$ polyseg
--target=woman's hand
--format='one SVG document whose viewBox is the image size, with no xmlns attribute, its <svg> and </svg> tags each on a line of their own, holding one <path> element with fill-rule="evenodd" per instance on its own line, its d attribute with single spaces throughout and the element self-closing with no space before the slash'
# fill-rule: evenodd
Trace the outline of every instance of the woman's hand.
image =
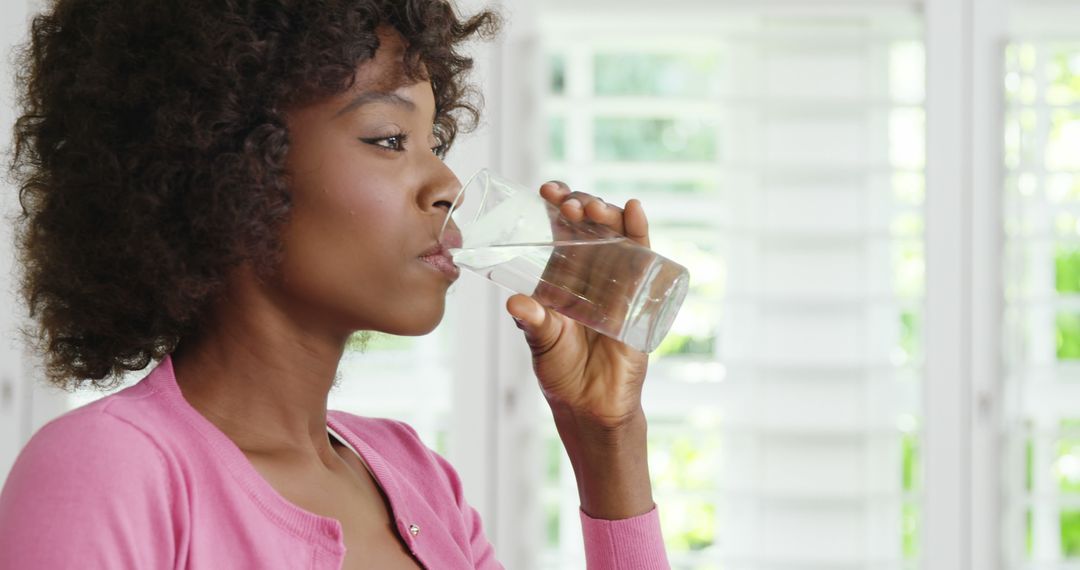
<svg viewBox="0 0 1080 570">
<path fill-rule="evenodd" d="M 641 392 L 647 369 L 648 356 L 614 339 L 596 332 L 555 311 L 545 307 L 529 296 L 518 294 L 507 300 L 507 309 L 523 331 L 532 353 L 534 370 L 555 418 L 557 427 L 575 470 L 584 511 L 595 518 L 624 518 L 648 512 L 653 506 L 647 468 L 645 444 L 645 420 L 641 406 Z M 572 192 L 563 183 L 549 182 L 539 189 L 543 198 L 559 207 L 563 216 L 574 222 L 586 219 L 605 226 L 645 247 L 649 246 L 648 223 L 640 201 L 630 199 L 623 210 L 587 194 Z"/>
</svg>

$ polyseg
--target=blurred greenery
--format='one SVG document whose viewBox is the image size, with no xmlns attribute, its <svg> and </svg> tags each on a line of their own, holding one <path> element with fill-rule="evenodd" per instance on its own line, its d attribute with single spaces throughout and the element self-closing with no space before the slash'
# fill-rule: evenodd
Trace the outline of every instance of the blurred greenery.
<svg viewBox="0 0 1080 570">
<path fill-rule="evenodd" d="M 566 89 L 566 59 L 564 55 L 560 54 L 551 54 L 548 61 L 549 67 L 549 85 L 550 93 L 554 95 L 560 95 L 565 93 Z"/>
<path fill-rule="evenodd" d="M 1076 152 L 1080 145 L 1080 111 L 1069 109 L 1058 109 L 1051 112 L 1050 123 L 1050 131 L 1048 135 L 1044 152 L 1044 161 L 1047 169 L 1053 171 L 1064 171 L 1080 169 L 1080 152 Z"/>
<path fill-rule="evenodd" d="M 415 337 L 397 336 L 384 333 L 367 331 L 359 331 L 351 336 L 346 345 L 346 351 L 368 352 L 383 351 L 406 351 L 412 349 L 416 342 Z"/>
<path fill-rule="evenodd" d="M 902 469 L 902 488 L 905 493 L 914 493 L 919 486 L 919 479 L 921 472 L 921 464 L 919 450 L 919 439 L 917 433 L 904 433 L 901 437 Z M 918 558 L 920 549 L 919 544 L 919 535 L 921 510 L 917 504 L 904 501 L 902 506 L 901 517 L 901 544 L 905 560 L 913 560 Z"/>
<path fill-rule="evenodd" d="M 709 433 L 704 430 L 686 430 L 685 425 L 677 431 L 662 429 L 658 426 L 650 431 L 649 440 L 649 454 L 650 470 L 654 487 L 658 492 L 673 491 L 710 491 L 716 488 L 715 476 L 719 468 L 721 448 L 719 435 L 714 432 Z M 692 433 L 701 433 L 700 437 L 694 437 Z"/>
<path fill-rule="evenodd" d="M 918 438 L 917 434 L 911 433 L 906 433 L 901 436 L 902 460 L 902 487 L 905 492 L 911 492 L 915 491 L 918 485 L 918 478 L 921 471 L 918 447 Z"/>
<path fill-rule="evenodd" d="M 1025 539 L 1026 549 L 1026 554 L 1030 557 L 1033 551 L 1033 512 L 1029 509 L 1025 512 L 1026 535 Z"/>
<path fill-rule="evenodd" d="M 900 332 L 899 347 L 903 352 L 905 357 L 909 360 L 913 358 L 919 353 L 919 349 L 921 345 L 922 331 L 922 326 L 921 317 L 915 312 L 911 310 L 903 310 L 900 315 Z"/>
<path fill-rule="evenodd" d="M 1061 555 L 1070 558 L 1080 556 L 1080 510 L 1070 509 L 1063 509 L 1060 514 Z"/>
<path fill-rule="evenodd" d="M 901 509 L 901 519 L 902 523 L 901 536 L 901 540 L 903 555 L 905 560 L 913 560 L 918 559 L 920 550 L 919 541 L 919 533 L 921 514 L 921 510 L 917 504 L 905 502 Z"/>
<path fill-rule="evenodd" d="M 1080 420 L 1070 419 L 1062 419 L 1059 424 L 1062 435 L 1057 442 L 1055 466 L 1055 474 L 1058 484 L 1059 491 L 1063 493 L 1080 493 L 1080 437 L 1074 434 L 1080 433 Z"/>
<path fill-rule="evenodd" d="M 1052 105 L 1068 105 L 1080 102 L 1080 48 L 1059 47 L 1051 52 L 1048 58 L 1047 70 L 1049 83 L 1047 87 L 1047 102 Z"/>
<path fill-rule="evenodd" d="M 1080 175 L 1068 173 L 1058 173 L 1046 176 L 1046 189 L 1048 201 L 1055 204 L 1059 204 L 1065 202 L 1080 202 Z M 1037 178 L 1029 183 L 1032 187 L 1037 188 Z M 1026 180 L 1025 176 L 1021 175 L 1018 180 Z"/>
<path fill-rule="evenodd" d="M 1032 440 L 1028 439 L 1025 445 L 1025 489 L 1030 492 L 1033 488 L 1033 471 L 1034 449 Z"/>
<path fill-rule="evenodd" d="M 715 543 L 716 506 L 700 497 L 716 490 L 717 478 L 720 468 L 721 442 L 717 431 L 705 425 L 689 430 L 685 429 L 686 422 L 676 423 L 667 429 L 658 420 L 655 427 L 649 430 L 649 463 L 655 494 L 666 497 L 663 501 L 664 507 L 661 511 L 662 525 L 665 530 L 665 542 L 672 551 L 698 550 Z M 686 498 L 688 493 L 701 494 L 694 498 Z"/>
<path fill-rule="evenodd" d="M 545 522 L 547 546 L 552 549 L 557 549 L 560 543 L 560 506 L 558 500 L 550 500 L 545 503 L 544 509 L 545 511 Z"/>
<path fill-rule="evenodd" d="M 920 212 L 906 212 L 895 215 L 891 227 L 891 232 L 894 236 L 903 237 L 921 238 L 924 233 L 924 215 Z"/>
<path fill-rule="evenodd" d="M 596 95 L 609 96 L 704 97 L 720 94 L 720 57 L 715 54 L 671 54 L 618 52 L 620 53 L 597 53 L 594 58 L 594 89 Z"/>
<path fill-rule="evenodd" d="M 894 247 L 895 289 L 896 295 L 902 298 L 914 298 L 922 296 L 925 286 L 925 251 L 924 242 L 920 239 L 896 240 Z"/>
<path fill-rule="evenodd" d="M 893 174 L 892 179 L 893 194 L 896 201 L 900 204 L 910 206 L 923 206 L 925 199 L 925 177 L 920 173 L 903 172 Z"/>
<path fill-rule="evenodd" d="M 1072 247 L 1058 246 L 1055 253 L 1055 273 L 1056 289 L 1058 293 L 1076 293 L 1080 292 L 1080 247 Z"/>
<path fill-rule="evenodd" d="M 562 161 L 566 159 L 566 133 L 565 124 L 566 122 L 564 117 L 550 117 L 548 120 L 548 154 L 550 160 Z"/>
<path fill-rule="evenodd" d="M 600 196 L 612 194 L 634 196 L 641 196 L 653 194 L 662 195 L 698 195 L 713 194 L 719 192 L 719 186 L 715 181 L 709 180 L 650 181 L 646 180 L 614 180 L 601 178 L 596 181 L 595 188 Z"/>
<path fill-rule="evenodd" d="M 1056 323 L 1057 357 L 1060 360 L 1073 360 L 1080 359 L 1080 314 L 1074 313 L 1062 312 L 1057 314 L 1055 319 Z"/>
<path fill-rule="evenodd" d="M 668 334 L 654 352 L 659 357 L 677 355 L 715 356 L 716 335 L 712 335 L 705 337 L 697 337 L 687 334 L 678 334 L 673 332 Z"/>
<path fill-rule="evenodd" d="M 564 457 L 564 448 L 559 438 L 552 437 L 547 440 L 546 453 L 546 478 L 549 485 L 557 486 L 559 484 L 560 472 L 560 467 Z"/>
<path fill-rule="evenodd" d="M 683 161 L 711 161 L 717 158 L 717 144 L 715 130 L 711 122 L 699 120 L 656 118 L 598 117 L 594 123 L 595 159 L 609 161 L 674 162 Z"/>
</svg>

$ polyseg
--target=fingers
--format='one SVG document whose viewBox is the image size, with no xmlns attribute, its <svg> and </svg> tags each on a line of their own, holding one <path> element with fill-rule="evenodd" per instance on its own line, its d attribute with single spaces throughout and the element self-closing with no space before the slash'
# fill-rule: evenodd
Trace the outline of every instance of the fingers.
<svg viewBox="0 0 1080 570">
<path fill-rule="evenodd" d="M 519 328 L 524 331 L 526 341 L 534 356 L 548 352 L 557 342 L 562 334 L 564 319 L 547 309 L 530 297 L 522 294 L 515 294 L 508 299 L 506 305 L 507 312 L 515 319 Z"/>
<path fill-rule="evenodd" d="M 608 204 L 598 197 L 582 192 L 573 192 L 563 183 L 559 181 L 551 181 L 541 186 L 540 195 L 554 205 L 559 207 L 561 213 L 571 221 L 579 221 L 584 218 L 612 227 L 622 233 L 622 218 L 623 210 L 615 206 Z"/>
<path fill-rule="evenodd" d="M 642 205 L 640 201 L 636 199 L 632 199 L 626 202 L 623 216 L 624 222 L 624 235 L 641 245 L 646 247 L 650 247 L 649 231 L 649 224 Z"/>
</svg>

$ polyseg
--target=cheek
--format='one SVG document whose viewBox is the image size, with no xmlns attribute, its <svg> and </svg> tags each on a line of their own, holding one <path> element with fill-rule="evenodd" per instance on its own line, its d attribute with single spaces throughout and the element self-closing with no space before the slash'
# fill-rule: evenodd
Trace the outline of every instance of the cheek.
<svg viewBox="0 0 1080 570">
<path fill-rule="evenodd" d="M 401 199 L 395 199 L 392 191 L 369 173 L 366 177 L 339 172 L 330 177 L 324 176 L 296 185 L 293 213 L 286 236 L 286 279 L 291 282 L 306 281 L 305 289 L 319 289 L 323 294 L 332 293 L 343 280 L 353 283 L 362 282 L 369 290 L 387 286 L 386 277 L 401 271 L 400 265 L 408 259 L 407 244 L 407 203 Z"/>
</svg>

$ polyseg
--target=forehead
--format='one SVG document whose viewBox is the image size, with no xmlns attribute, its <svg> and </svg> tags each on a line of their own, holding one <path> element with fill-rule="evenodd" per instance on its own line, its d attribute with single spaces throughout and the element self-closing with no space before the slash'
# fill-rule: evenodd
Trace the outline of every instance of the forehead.
<svg viewBox="0 0 1080 570">
<path fill-rule="evenodd" d="M 411 85 L 427 77 L 426 69 L 421 62 L 418 69 L 419 77 L 411 77 L 406 73 L 407 69 L 405 58 L 407 50 L 407 44 L 403 36 L 394 28 L 387 26 L 381 26 L 376 31 L 379 42 L 379 46 L 374 57 L 359 64 L 355 73 L 353 85 L 350 91 L 354 92 L 369 91 L 392 92 L 400 88 Z"/>
</svg>

